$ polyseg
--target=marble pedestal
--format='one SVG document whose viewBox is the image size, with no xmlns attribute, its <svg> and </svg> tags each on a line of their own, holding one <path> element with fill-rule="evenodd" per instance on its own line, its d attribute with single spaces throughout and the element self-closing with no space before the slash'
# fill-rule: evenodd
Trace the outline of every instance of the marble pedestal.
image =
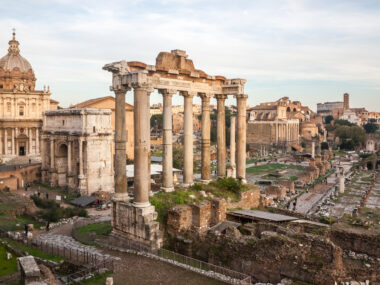
<svg viewBox="0 0 380 285">
<path fill-rule="evenodd" d="M 163 243 L 163 235 L 159 228 L 159 223 L 156 221 L 157 213 L 154 206 L 150 205 L 146 207 L 137 207 L 132 203 L 120 201 L 113 201 L 112 214 L 112 220 L 113 232 L 111 233 L 110 242 L 111 243 L 117 246 L 123 247 L 123 245 L 129 248 L 144 248 L 152 250 L 155 250 L 161 247 Z"/>
</svg>

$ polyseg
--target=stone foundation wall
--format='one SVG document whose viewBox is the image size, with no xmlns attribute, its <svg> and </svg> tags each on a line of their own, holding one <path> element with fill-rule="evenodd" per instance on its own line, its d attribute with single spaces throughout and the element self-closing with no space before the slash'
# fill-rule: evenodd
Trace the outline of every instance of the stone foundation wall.
<svg viewBox="0 0 380 285">
<path fill-rule="evenodd" d="M 177 205 L 168 211 L 168 216 L 167 227 L 169 234 L 175 236 L 190 229 L 199 232 L 205 232 L 211 227 L 226 219 L 226 215 L 227 209 L 238 208 L 248 209 L 255 208 L 261 205 L 262 201 L 259 188 L 254 186 L 254 189 L 241 193 L 239 201 L 235 202 L 229 201 L 228 202 L 224 199 L 219 199 L 217 198 L 209 200 L 205 200 L 198 204 L 188 205 Z"/>
<path fill-rule="evenodd" d="M 380 258 L 380 234 L 373 232 L 368 232 L 363 229 L 354 230 L 354 229 L 345 230 L 338 226 L 337 227 L 333 226 L 331 233 L 331 240 L 345 250 L 349 250 L 360 253 L 364 253 L 368 255 L 373 256 Z"/>
<path fill-rule="evenodd" d="M 287 192 L 285 187 L 281 185 L 270 185 L 272 186 L 267 186 L 265 190 L 265 194 L 269 196 L 271 196 L 275 199 L 282 199 L 286 196 L 286 192 Z"/>
<path fill-rule="evenodd" d="M 278 184 L 287 188 L 287 192 L 294 193 L 295 193 L 295 185 L 294 181 L 283 180 L 279 180 L 281 181 L 278 181 Z"/>
</svg>

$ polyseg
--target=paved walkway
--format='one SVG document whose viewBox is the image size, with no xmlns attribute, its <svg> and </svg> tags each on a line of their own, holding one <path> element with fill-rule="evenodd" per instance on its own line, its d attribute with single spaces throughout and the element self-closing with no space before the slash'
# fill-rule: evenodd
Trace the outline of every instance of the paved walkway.
<svg viewBox="0 0 380 285">
<path fill-rule="evenodd" d="M 330 188 L 334 186 L 334 183 L 330 183 L 326 184 L 323 183 L 316 185 L 311 190 L 310 188 L 309 193 L 304 193 L 298 197 L 297 201 L 296 212 L 302 213 L 303 214 L 307 214 L 313 207 L 316 204 L 320 201 Z"/>
</svg>

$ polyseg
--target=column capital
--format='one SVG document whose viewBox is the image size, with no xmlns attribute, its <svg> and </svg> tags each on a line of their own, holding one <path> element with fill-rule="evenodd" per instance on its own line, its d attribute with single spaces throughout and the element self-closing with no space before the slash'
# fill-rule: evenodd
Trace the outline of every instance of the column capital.
<svg viewBox="0 0 380 285">
<path fill-rule="evenodd" d="M 135 89 L 144 89 L 147 93 L 149 96 L 154 90 L 153 85 L 147 82 L 135 82 L 130 85 Z"/>
<path fill-rule="evenodd" d="M 227 97 L 227 95 L 223 94 L 215 94 L 214 97 L 218 100 L 225 100 Z"/>
<path fill-rule="evenodd" d="M 116 94 L 114 95 L 121 94 L 126 94 L 126 92 L 130 91 L 132 88 L 131 87 L 121 86 L 120 87 L 116 89 L 117 88 L 112 88 L 111 92 L 112 91 Z"/>
<path fill-rule="evenodd" d="M 158 89 L 158 93 L 159 93 L 164 96 L 172 96 L 177 93 L 177 90 L 175 89 Z"/>
<path fill-rule="evenodd" d="M 207 100 L 209 101 L 212 96 L 210 93 L 198 93 L 198 96 L 203 100 L 201 101 L 206 100 Z"/>
<path fill-rule="evenodd" d="M 195 92 L 189 91 L 191 92 L 187 91 L 180 91 L 180 95 L 184 97 L 191 98 L 195 96 L 196 96 L 197 93 Z"/>
<path fill-rule="evenodd" d="M 238 94 L 233 96 L 237 99 L 247 99 L 248 97 L 248 95 L 246 94 Z"/>
</svg>

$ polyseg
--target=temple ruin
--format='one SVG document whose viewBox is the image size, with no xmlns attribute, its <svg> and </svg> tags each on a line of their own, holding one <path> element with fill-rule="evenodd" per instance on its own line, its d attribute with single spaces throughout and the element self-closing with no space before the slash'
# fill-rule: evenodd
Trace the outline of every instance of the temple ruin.
<svg viewBox="0 0 380 285">
<path fill-rule="evenodd" d="M 116 98 L 115 157 L 115 191 L 112 216 L 113 236 L 119 238 L 125 238 L 145 244 L 155 249 L 162 245 L 162 237 L 159 229 L 159 225 L 155 220 L 157 215 L 154 208 L 149 201 L 149 191 L 150 187 L 149 170 L 150 144 L 150 94 L 156 89 L 163 97 L 163 191 L 174 191 L 172 164 L 173 166 L 172 145 L 172 97 L 178 93 L 184 97 L 184 172 L 183 184 L 188 187 L 194 183 L 193 176 L 193 97 L 198 96 L 202 99 L 201 182 L 207 183 L 211 180 L 210 165 L 210 98 L 214 96 L 217 100 L 218 139 L 217 143 L 218 155 L 218 177 L 226 177 L 225 102 L 228 95 L 232 95 L 237 99 L 236 172 L 236 178 L 245 182 L 246 160 L 246 101 L 248 96 L 244 94 L 245 79 L 228 79 L 222 76 L 211 76 L 202 71 L 195 68 L 192 60 L 188 59 L 185 50 L 173 50 L 169 52 L 160 52 L 157 57 L 155 65 L 148 65 L 142 62 L 132 61 L 128 62 L 124 61 L 116 62 L 105 65 L 103 69 L 112 72 L 113 76 L 111 90 L 115 92 Z M 126 93 L 133 89 L 134 93 L 134 143 L 134 198 L 132 204 L 127 193 L 126 165 L 125 101 Z"/>
</svg>

